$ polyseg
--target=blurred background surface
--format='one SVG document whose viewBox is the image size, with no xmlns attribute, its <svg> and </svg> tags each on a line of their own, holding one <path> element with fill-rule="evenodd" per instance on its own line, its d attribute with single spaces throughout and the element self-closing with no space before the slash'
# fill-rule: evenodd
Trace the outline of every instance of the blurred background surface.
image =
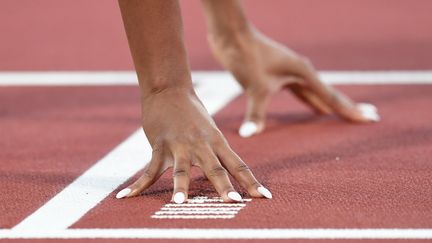
<svg viewBox="0 0 432 243">
<path fill-rule="evenodd" d="M 427 0 L 257 0 L 245 0 L 244 4 L 250 19 L 261 31 L 278 41 L 309 57 L 318 68 L 324 70 L 413 70 L 432 69 L 432 1 Z M 113 0 L 0 0 L 0 71 L 43 70 L 129 70 L 133 68 L 117 2 Z M 221 68 L 212 57 L 206 41 L 206 28 L 199 0 L 181 0 L 184 22 L 185 40 L 189 53 L 190 62 L 193 70 L 216 70 Z"/>
</svg>

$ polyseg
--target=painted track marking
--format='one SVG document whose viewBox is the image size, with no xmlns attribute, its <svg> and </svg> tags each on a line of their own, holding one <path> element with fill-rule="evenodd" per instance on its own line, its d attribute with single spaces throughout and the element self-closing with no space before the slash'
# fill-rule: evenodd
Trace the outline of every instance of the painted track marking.
<svg viewBox="0 0 432 243">
<path fill-rule="evenodd" d="M 210 216 L 215 214 L 216 215 L 220 215 L 224 214 L 233 215 L 239 213 L 235 210 L 229 210 L 225 211 L 217 210 L 213 210 L 197 211 L 181 210 L 173 211 L 165 210 L 163 211 L 159 211 L 154 213 L 154 215 L 184 215 L 182 214 L 191 215 L 210 215 Z M 241 209 L 236 209 L 239 210 Z"/>
<path fill-rule="evenodd" d="M 76 86 L 99 85 L 137 85 L 137 80 L 135 72 L 131 71 L 73 71 L 69 72 L 61 71 L 42 71 L 38 72 L 0 72 L 0 86 Z M 380 84 L 432 84 L 432 70 L 418 70 L 414 71 L 404 70 L 390 70 L 388 71 L 322 71 L 318 73 L 326 83 L 335 84 L 371 84 L 375 85 Z M 199 71 L 192 72 L 193 80 L 206 79 L 229 80 L 233 81 L 233 77 L 227 72 L 223 71 Z M 222 95 L 216 92 L 215 95 Z"/>
<path fill-rule="evenodd" d="M 175 228 L 167 229 L 149 228 L 137 229 L 129 228 L 127 229 L 75 229 L 53 230 L 30 230 L 24 231 L 0 230 L 0 239 L 40 239 L 44 238 L 67 239 L 90 239 L 101 238 L 124 239 L 432 239 L 432 229 L 264 229 L 260 228 L 248 229 L 197 229 Z"/>
<path fill-rule="evenodd" d="M 111 193 L 119 186 L 144 167 L 151 157 L 152 150 L 143 132 L 140 129 L 132 135 L 90 168 L 64 189 L 36 211 L 12 228 L 13 231 L 40 230 L 60 230 L 65 229 L 77 221 L 85 214 Z M 204 82 L 198 81 L 196 90 L 197 94 L 210 114 L 214 114 L 223 107 L 241 92 L 241 87 L 230 79 L 220 80 L 213 77 L 208 77 Z M 62 216 L 58 218 L 58 212 L 62 212 Z"/>
<path fill-rule="evenodd" d="M 144 238 L 197 239 L 247 239 L 251 238 L 258 239 L 432 239 L 432 229 L 309 229 L 153 229 L 149 228 L 141 229 L 65 229 L 65 222 L 58 222 L 61 227 L 48 228 L 46 224 L 42 227 L 28 228 L 0 229 L 0 239 L 10 239 L 63 238 L 67 239 L 84 238 Z M 0 86 L 44 86 L 119 85 L 136 85 L 136 78 L 134 72 L 0 72 Z M 432 84 L 432 71 L 425 71 L 386 71 L 358 72 L 354 71 L 342 72 L 319 72 L 326 83 L 339 84 Z M 241 91 L 238 86 L 232 86 L 234 89 L 216 89 L 212 85 L 216 86 L 222 82 L 232 81 L 232 77 L 224 72 L 193 72 L 194 79 L 199 84 L 204 80 L 210 84 L 210 80 L 216 81 L 211 85 L 199 85 L 198 92 L 201 98 L 210 89 L 214 89 L 211 93 L 206 106 L 209 112 L 216 112 L 218 105 L 214 100 L 227 92 L 234 96 Z M 81 198 L 80 192 L 87 186 L 91 187 L 90 183 L 85 183 L 85 174 L 89 175 L 92 168 L 97 166 L 96 164 L 65 189 L 69 188 L 72 184 L 79 189 L 74 196 Z M 95 205 L 87 204 L 88 210 Z M 92 194 L 92 202 L 96 196 Z M 53 216 L 49 213 L 44 216 Z M 205 88 L 201 92 L 199 88 Z M 203 99 L 204 103 L 208 100 Z M 48 206 L 44 205 L 41 209 Z M 140 160 L 134 162 L 140 163 Z"/>
<path fill-rule="evenodd" d="M 202 207 L 182 208 L 169 207 L 167 208 L 162 208 L 159 210 L 164 211 L 234 211 L 242 209 L 242 207 L 226 207 L 222 208 L 208 207 Z"/>
<path fill-rule="evenodd" d="M 247 205 L 244 203 L 224 203 L 221 198 L 215 198 L 209 199 L 206 197 L 199 196 L 189 200 L 185 203 L 181 204 L 175 204 L 169 203 L 164 205 L 160 210 L 156 212 L 150 217 L 156 219 L 230 219 L 234 218 L 237 213 Z M 244 199 L 243 201 L 249 202 L 253 199 Z M 205 210 L 202 209 L 203 206 Z"/>
<path fill-rule="evenodd" d="M 181 204 L 169 203 L 164 206 L 166 207 L 214 207 L 218 206 L 233 207 L 244 207 L 247 205 L 243 203 L 234 203 L 236 204 L 230 203 L 222 203 L 224 204 L 218 203 L 211 203 L 193 204 Z"/>
</svg>

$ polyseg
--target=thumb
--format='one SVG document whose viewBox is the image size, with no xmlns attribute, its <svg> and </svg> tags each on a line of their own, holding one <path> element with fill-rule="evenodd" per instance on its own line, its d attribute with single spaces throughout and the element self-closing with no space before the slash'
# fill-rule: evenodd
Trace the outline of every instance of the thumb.
<svg viewBox="0 0 432 243">
<path fill-rule="evenodd" d="M 239 132 L 240 137 L 250 137 L 263 131 L 265 126 L 266 112 L 267 107 L 270 97 L 269 95 L 264 94 L 258 95 L 260 94 L 248 94 L 246 115 L 244 121 L 240 127 Z"/>
</svg>

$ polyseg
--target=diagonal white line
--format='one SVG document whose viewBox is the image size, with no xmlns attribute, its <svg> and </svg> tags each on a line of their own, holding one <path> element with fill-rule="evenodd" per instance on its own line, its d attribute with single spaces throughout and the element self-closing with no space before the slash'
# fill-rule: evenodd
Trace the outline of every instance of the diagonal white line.
<svg viewBox="0 0 432 243">
<path fill-rule="evenodd" d="M 67 228 L 78 220 L 86 213 L 106 197 L 114 190 L 141 169 L 150 160 L 151 152 L 151 148 L 141 129 L 132 135 L 112 151 L 100 160 L 63 190 L 44 205 L 13 228 L 14 231 L 33 230 L 59 230 Z M 213 77 L 209 77 L 204 76 L 197 82 L 197 93 L 210 114 L 214 114 L 241 92 L 240 87 L 230 79 L 217 80 Z"/>
<path fill-rule="evenodd" d="M 65 229 L 74 223 L 121 184 L 143 167 L 150 158 L 152 151 L 142 131 L 138 130 L 112 151 L 104 157 L 44 205 L 13 228 L 13 230 L 54 229 Z"/>
</svg>

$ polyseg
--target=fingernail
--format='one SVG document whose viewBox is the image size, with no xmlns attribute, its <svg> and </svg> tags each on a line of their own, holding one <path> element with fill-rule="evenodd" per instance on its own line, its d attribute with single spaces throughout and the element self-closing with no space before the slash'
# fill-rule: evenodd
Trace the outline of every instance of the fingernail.
<svg viewBox="0 0 432 243">
<path fill-rule="evenodd" d="M 269 199 L 272 199 L 272 193 L 266 188 L 262 186 L 261 186 L 257 188 L 257 191 L 265 197 Z"/>
<path fill-rule="evenodd" d="M 185 200 L 185 198 L 186 198 L 184 193 L 182 192 L 178 192 L 174 195 L 173 200 L 174 202 L 178 204 L 182 204 Z"/>
<path fill-rule="evenodd" d="M 128 195 L 131 191 L 131 189 L 130 188 L 126 188 L 117 193 L 116 198 L 119 199 L 123 198 Z"/>
<path fill-rule="evenodd" d="M 374 105 L 365 103 L 360 103 L 362 104 L 358 104 L 358 108 L 362 113 L 363 117 L 367 118 L 369 120 L 377 122 L 380 120 L 380 117 L 377 112 L 377 108 Z"/>
<path fill-rule="evenodd" d="M 228 198 L 232 199 L 232 200 L 240 202 L 242 201 L 242 197 L 241 196 L 238 192 L 232 191 L 227 194 Z"/>
<path fill-rule="evenodd" d="M 249 137 L 257 133 L 258 127 L 256 123 L 255 122 L 247 121 L 242 124 L 239 130 L 239 135 L 244 138 Z"/>
</svg>

